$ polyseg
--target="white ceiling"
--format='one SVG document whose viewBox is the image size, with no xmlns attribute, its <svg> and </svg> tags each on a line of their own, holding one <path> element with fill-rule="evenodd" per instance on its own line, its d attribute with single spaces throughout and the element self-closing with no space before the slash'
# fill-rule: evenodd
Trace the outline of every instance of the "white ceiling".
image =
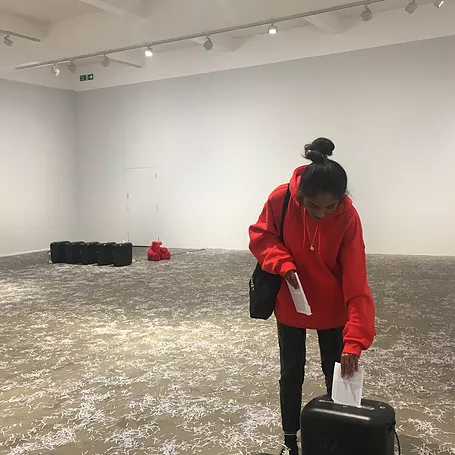
<svg viewBox="0 0 455 455">
<path fill-rule="evenodd" d="M 210 28 L 210 15 L 216 12 L 223 15 L 233 24 L 237 22 L 258 20 L 258 18 L 273 17 L 291 12 L 304 11 L 308 9 L 318 9 L 345 3 L 350 3 L 350 0 L 343 1 L 331 0 L 320 0 L 316 3 L 310 0 L 264 0 L 260 1 L 250 0 L 107 0 L 105 4 L 111 2 L 115 5 L 128 4 L 132 1 L 150 3 L 150 10 L 153 14 L 153 7 L 156 6 L 158 10 L 162 10 L 163 6 L 172 11 L 177 15 L 189 7 L 200 15 L 201 23 L 201 28 Z M 21 18 L 37 21 L 41 23 L 52 24 L 80 16 L 102 11 L 103 7 L 96 7 L 91 5 L 103 4 L 104 0 L 0 0 L 0 12 L 11 14 Z M 372 5 L 372 9 L 379 10 L 393 9 L 405 5 L 407 0 L 387 0 L 383 3 Z M 353 13 L 348 10 L 338 14 L 345 17 Z M 421 4 L 431 2 L 431 0 L 417 0 Z"/>
<path fill-rule="evenodd" d="M 84 3 L 77 0 L 0 0 L 0 12 L 8 13 L 26 19 L 48 24 L 52 24 L 61 21 L 84 15 L 99 11 L 99 9 Z"/>
<path fill-rule="evenodd" d="M 35 37 L 41 39 L 40 43 L 29 42 L 13 36 L 14 46 L 2 46 L 0 34 L 0 77 L 15 77 L 14 68 L 18 66 L 67 58 L 163 40 L 230 27 L 318 10 L 351 3 L 356 0 L 0 0 L 0 29 Z M 268 40 L 265 47 L 261 44 L 260 51 L 267 53 L 271 43 L 281 42 L 282 50 L 272 49 L 275 53 L 298 55 L 288 51 L 303 45 L 309 55 L 316 55 L 320 52 L 330 52 L 330 46 L 336 46 L 340 40 L 345 40 L 348 49 L 362 48 L 364 40 L 372 45 L 391 44 L 384 25 L 372 36 L 376 19 L 365 24 L 360 17 L 362 6 L 320 16 L 297 19 L 279 24 L 280 35 L 278 39 Z M 437 11 L 431 4 L 433 0 L 416 0 L 421 7 L 411 16 L 405 13 L 404 9 L 409 0 L 386 0 L 370 6 L 374 13 L 392 18 L 398 31 L 393 40 L 397 42 L 438 36 L 438 23 L 427 19 L 431 17 L 443 19 L 447 11 L 455 12 L 455 0 L 446 2 L 445 11 Z M 253 52 L 257 43 L 257 38 L 266 34 L 267 26 L 228 33 L 220 37 L 214 51 L 221 51 L 225 53 L 218 64 L 220 68 L 235 65 L 236 58 L 245 66 L 241 52 Z M 193 52 L 196 47 L 201 47 L 197 40 L 170 44 L 154 49 L 159 54 L 168 54 L 169 67 L 178 67 L 179 62 L 171 63 L 171 57 L 182 60 L 181 52 Z M 142 52 L 120 53 L 121 58 L 141 65 L 145 64 Z M 213 53 L 202 52 L 193 55 L 195 64 L 199 64 L 211 54 L 213 61 Z M 303 29 L 318 30 L 305 39 L 305 43 L 298 43 Z M 110 74 L 116 67 L 112 65 L 104 72 Z M 88 65 L 90 61 L 80 61 L 77 66 Z M 407 35 L 407 27 L 412 27 L 412 37 Z M 283 42 L 282 31 L 289 31 Z M 453 34 L 445 29 L 440 35 Z M 360 32 L 346 34 L 354 28 Z M 416 24 L 421 24 L 416 32 Z"/>
</svg>

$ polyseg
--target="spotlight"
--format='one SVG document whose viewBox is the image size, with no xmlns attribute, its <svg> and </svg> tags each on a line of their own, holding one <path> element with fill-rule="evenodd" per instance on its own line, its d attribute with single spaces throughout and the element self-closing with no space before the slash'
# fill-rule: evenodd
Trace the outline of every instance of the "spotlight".
<svg viewBox="0 0 455 455">
<path fill-rule="evenodd" d="M 58 76 L 60 73 L 60 71 L 58 67 L 56 66 L 58 65 L 53 65 L 51 68 L 51 72 L 54 76 Z"/>
<path fill-rule="evenodd" d="M 76 66 L 73 61 L 71 61 L 68 66 L 68 70 L 72 73 L 75 73 L 76 69 L 77 69 Z"/>
<path fill-rule="evenodd" d="M 3 41 L 4 45 L 5 45 L 9 47 L 10 47 L 14 44 L 12 40 L 10 39 L 9 35 L 6 35 Z"/>
<path fill-rule="evenodd" d="M 107 67 L 109 66 L 111 62 L 109 58 L 105 55 L 101 62 L 101 65 L 106 68 Z"/>
<path fill-rule="evenodd" d="M 207 37 L 206 41 L 204 42 L 203 46 L 206 51 L 209 51 L 213 49 L 214 45 L 210 37 Z"/>
<path fill-rule="evenodd" d="M 413 14 L 416 10 L 418 6 L 415 0 L 411 0 L 407 6 L 406 5 L 405 11 L 409 14 Z"/>
<path fill-rule="evenodd" d="M 268 33 L 272 35 L 273 35 L 277 34 L 278 30 L 277 26 L 275 24 L 271 24 L 268 29 Z"/>
<path fill-rule="evenodd" d="M 153 51 L 151 47 L 150 46 L 144 51 L 144 55 L 149 58 L 153 56 Z"/>
<path fill-rule="evenodd" d="M 437 8 L 441 8 L 444 5 L 445 1 L 446 0 L 435 0 L 434 2 L 434 6 Z"/>
<path fill-rule="evenodd" d="M 373 17 L 373 13 L 369 7 L 367 3 L 365 6 L 365 10 L 361 13 L 362 20 L 366 22 L 370 21 Z"/>
</svg>

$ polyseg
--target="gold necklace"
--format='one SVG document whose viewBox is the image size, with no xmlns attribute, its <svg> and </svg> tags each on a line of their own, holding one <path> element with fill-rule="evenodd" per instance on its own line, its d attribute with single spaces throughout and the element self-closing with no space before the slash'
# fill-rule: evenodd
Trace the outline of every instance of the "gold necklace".
<svg viewBox="0 0 455 455">
<path fill-rule="evenodd" d="M 306 217 L 306 209 L 305 212 L 305 223 L 308 234 L 308 238 L 312 241 L 310 241 L 310 251 L 314 251 L 315 249 L 314 245 L 315 241 L 318 231 L 319 225 L 317 224 L 314 234 L 313 239 L 311 240 L 311 236 L 309 228 Z"/>
</svg>

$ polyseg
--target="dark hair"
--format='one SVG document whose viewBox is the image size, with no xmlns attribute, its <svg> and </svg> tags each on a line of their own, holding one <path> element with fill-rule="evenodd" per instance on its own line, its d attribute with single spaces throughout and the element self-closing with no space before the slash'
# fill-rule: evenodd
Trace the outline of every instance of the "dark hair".
<svg viewBox="0 0 455 455">
<path fill-rule="evenodd" d="M 328 157 L 332 155 L 335 148 L 334 142 L 326 138 L 318 138 L 310 144 L 305 145 L 304 157 L 312 161 L 302 174 L 299 187 L 298 198 L 302 201 L 304 196 L 313 197 L 320 193 L 330 193 L 336 198 L 342 200 L 347 190 L 347 175 L 342 166 Z"/>
</svg>

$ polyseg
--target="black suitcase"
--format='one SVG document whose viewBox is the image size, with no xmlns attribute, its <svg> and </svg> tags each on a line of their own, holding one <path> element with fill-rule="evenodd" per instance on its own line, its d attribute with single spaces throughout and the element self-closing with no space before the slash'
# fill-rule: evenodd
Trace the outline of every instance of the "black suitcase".
<svg viewBox="0 0 455 455">
<path fill-rule="evenodd" d="M 98 265 L 112 265 L 113 263 L 113 248 L 116 243 L 114 242 L 108 242 L 106 243 L 100 243 L 98 246 L 98 254 L 97 259 Z"/>
<path fill-rule="evenodd" d="M 123 266 L 127 266 L 131 265 L 132 261 L 132 250 L 133 246 L 132 243 L 120 243 L 122 244 L 117 244 L 113 246 L 113 265 L 118 267 Z"/>
<path fill-rule="evenodd" d="M 81 264 L 85 265 L 96 264 L 98 260 L 98 248 L 99 242 L 87 242 L 82 245 L 81 246 Z"/>
<path fill-rule="evenodd" d="M 302 451 L 306 455 L 394 455 L 395 429 L 396 422 L 394 409 L 389 404 L 370 400 L 362 400 L 362 408 L 351 407 L 335 404 L 327 396 L 317 398 L 308 403 L 302 412 L 301 417 Z"/>
<path fill-rule="evenodd" d="M 69 264 L 80 264 L 81 262 L 81 245 L 85 242 L 70 242 L 66 244 L 66 263 Z"/>
<path fill-rule="evenodd" d="M 56 242 L 52 242 L 50 245 L 51 262 L 54 263 L 65 263 L 66 261 L 66 245 L 71 242 L 67 241 L 60 241 Z"/>
</svg>

